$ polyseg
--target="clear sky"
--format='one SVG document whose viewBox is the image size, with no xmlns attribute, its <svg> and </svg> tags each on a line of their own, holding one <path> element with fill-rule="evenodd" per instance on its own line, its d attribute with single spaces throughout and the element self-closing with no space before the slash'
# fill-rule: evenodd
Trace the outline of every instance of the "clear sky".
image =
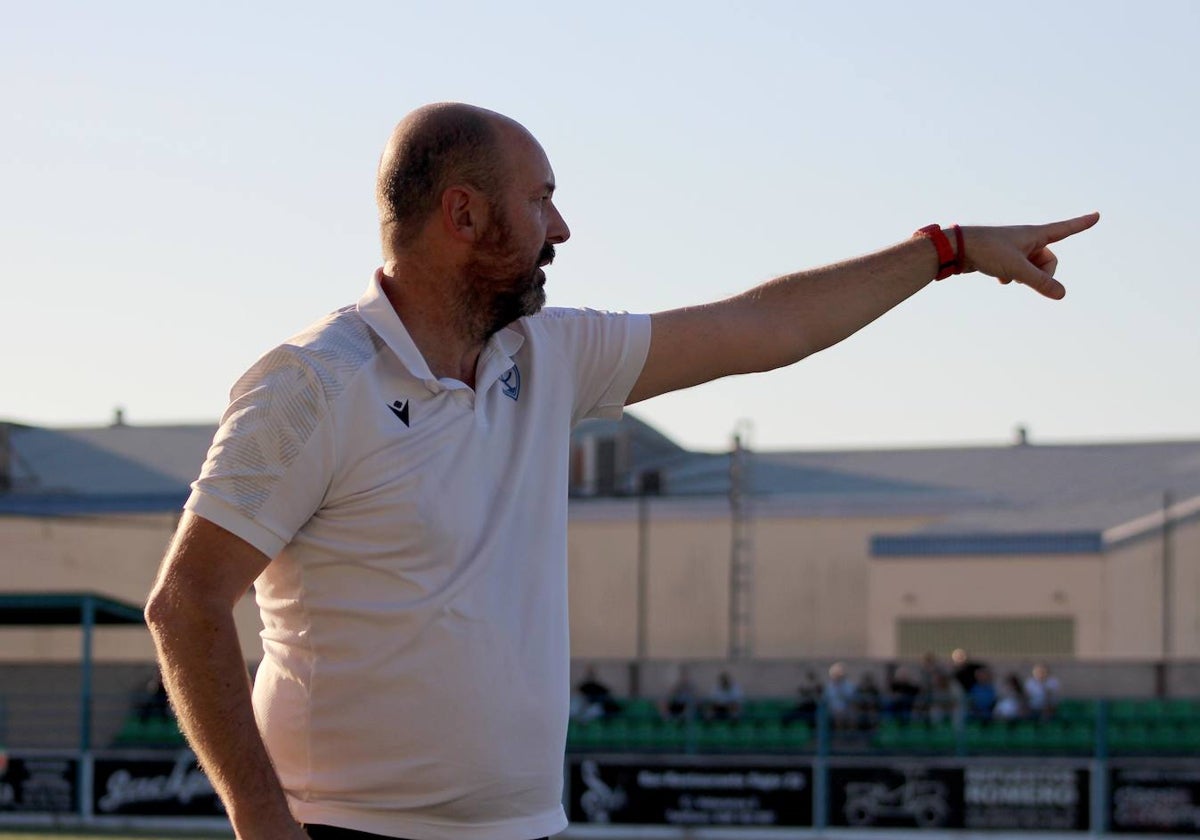
<svg viewBox="0 0 1200 840">
<path fill-rule="evenodd" d="M 900 240 L 925 223 L 1035 223 L 1101 209 L 1100 225 L 1058 248 L 1068 297 L 1059 303 L 972 274 L 936 284 L 847 342 L 787 370 L 715 383 L 645 403 L 635 411 L 687 446 L 721 450 L 740 423 L 762 449 L 1006 442 L 1021 422 L 1037 442 L 1200 437 L 1200 281 L 1195 266 L 1200 178 L 1200 2 L 991 2 L 942 4 L 787 2 L 436 3 L 420 2 L 0 3 L 0 419 L 55 426 L 105 424 L 118 404 L 130 422 L 216 421 L 232 382 L 258 355 L 326 312 L 358 298 L 379 261 L 372 191 L 375 163 L 390 128 L 407 110 L 431 100 L 464 100 L 508 113 L 539 136 L 557 172 L 559 206 L 574 231 L 548 274 L 549 304 L 649 312 L 723 297 L 778 274 L 853 256 Z"/>
</svg>

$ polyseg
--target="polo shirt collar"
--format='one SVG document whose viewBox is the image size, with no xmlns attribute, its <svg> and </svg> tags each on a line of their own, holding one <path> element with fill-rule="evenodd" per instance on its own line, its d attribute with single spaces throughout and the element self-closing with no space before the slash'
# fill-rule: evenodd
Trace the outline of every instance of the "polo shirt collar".
<svg viewBox="0 0 1200 840">
<path fill-rule="evenodd" d="M 427 363 L 381 288 L 380 272 L 376 272 L 356 307 L 361 317 L 384 341 L 407 370 L 434 392 L 445 390 L 447 384 L 433 375 Z M 488 339 L 477 363 L 476 380 L 476 393 L 482 393 L 513 366 L 513 356 L 524 343 L 524 336 L 510 327 L 504 327 Z"/>
</svg>

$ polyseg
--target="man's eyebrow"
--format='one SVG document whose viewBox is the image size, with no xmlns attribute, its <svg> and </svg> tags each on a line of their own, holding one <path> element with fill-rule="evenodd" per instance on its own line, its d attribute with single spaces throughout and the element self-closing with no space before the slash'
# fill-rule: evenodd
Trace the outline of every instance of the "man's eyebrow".
<svg viewBox="0 0 1200 840">
<path fill-rule="evenodd" d="M 548 180 L 543 184 L 543 188 L 547 191 L 551 193 L 555 192 L 556 186 L 553 180 Z"/>
</svg>

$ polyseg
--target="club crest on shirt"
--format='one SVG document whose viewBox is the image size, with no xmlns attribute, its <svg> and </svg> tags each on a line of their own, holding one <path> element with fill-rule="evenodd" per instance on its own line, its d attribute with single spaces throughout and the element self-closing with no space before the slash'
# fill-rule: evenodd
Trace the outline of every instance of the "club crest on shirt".
<svg viewBox="0 0 1200 840">
<path fill-rule="evenodd" d="M 518 400 L 521 386 L 521 377 L 518 365 L 514 364 L 507 372 L 500 377 L 502 388 L 504 395 L 516 401 Z"/>
</svg>

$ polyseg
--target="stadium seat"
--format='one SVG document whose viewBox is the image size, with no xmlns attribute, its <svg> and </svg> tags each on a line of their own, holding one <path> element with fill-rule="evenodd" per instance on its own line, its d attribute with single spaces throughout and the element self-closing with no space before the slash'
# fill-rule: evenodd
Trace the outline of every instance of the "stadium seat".
<svg viewBox="0 0 1200 840">
<path fill-rule="evenodd" d="M 1095 722 L 1095 701 L 1076 698 L 1067 698 L 1060 701 L 1055 712 L 1055 718 L 1069 722 Z"/>
<path fill-rule="evenodd" d="M 622 701 L 620 715 L 630 721 L 656 721 L 660 719 L 658 708 L 653 699 L 643 698 L 632 698 Z"/>
</svg>

